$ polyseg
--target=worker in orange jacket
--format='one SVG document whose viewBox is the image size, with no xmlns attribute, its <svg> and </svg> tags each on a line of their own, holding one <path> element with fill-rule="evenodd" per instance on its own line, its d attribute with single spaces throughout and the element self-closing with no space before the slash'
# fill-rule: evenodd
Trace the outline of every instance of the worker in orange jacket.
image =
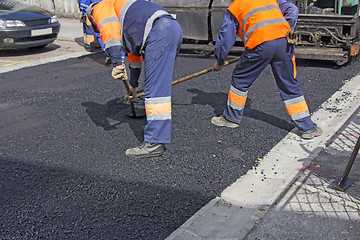
<svg viewBox="0 0 360 240">
<path fill-rule="evenodd" d="M 98 40 L 102 49 L 103 47 L 101 40 L 99 41 L 98 37 L 94 31 L 91 26 L 91 24 L 86 17 L 86 12 L 89 5 L 94 2 L 99 2 L 102 0 L 80 0 L 78 1 L 79 5 L 79 9 L 81 13 L 81 17 L 80 21 L 82 22 L 83 26 L 83 32 L 84 48 L 88 51 L 94 51 L 96 50 L 90 46 L 97 42 Z"/>
<path fill-rule="evenodd" d="M 218 126 L 224 126 L 234 128 L 239 126 L 244 112 L 244 108 L 248 93 L 248 89 L 260 74 L 266 66 L 270 64 L 278 87 L 287 112 L 291 119 L 299 130 L 301 137 L 305 139 L 311 139 L 322 134 L 322 129 L 311 120 L 307 104 L 298 83 L 296 79 L 296 70 L 294 52 L 294 46 L 288 43 L 286 37 L 287 32 L 293 30 L 296 24 L 298 15 L 298 8 L 293 4 L 284 0 L 231 0 L 232 3 L 227 10 L 224 19 L 222 27 L 218 35 L 215 46 L 215 52 L 216 62 L 213 67 L 213 71 L 218 71 L 222 70 L 225 59 L 236 39 L 236 33 L 245 44 L 245 49 L 233 72 L 231 85 L 228 96 L 227 104 L 222 115 L 211 119 L 212 123 Z"/>
<path fill-rule="evenodd" d="M 159 156 L 163 154 L 165 150 L 164 143 L 169 143 L 171 135 L 171 90 L 175 58 L 181 46 L 182 40 L 182 31 L 180 26 L 176 20 L 162 7 L 149 1 L 141 0 L 104 0 L 98 3 L 91 4 L 88 9 L 87 15 L 96 31 L 100 32 L 100 36 L 105 46 L 105 53 L 110 56 L 113 65 L 112 76 L 117 79 L 125 79 L 127 75 L 121 57 L 121 50 L 127 52 L 129 56 L 128 60 L 130 69 L 130 86 L 133 93 L 136 92 L 141 68 L 142 60 L 144 61 L 145 84 L 144 89 L 147 123 L 144 130 L 144 143 L 134 148 L 127 149 L 125 153 L 127 157 L 150 157 Z"/>
</svg>

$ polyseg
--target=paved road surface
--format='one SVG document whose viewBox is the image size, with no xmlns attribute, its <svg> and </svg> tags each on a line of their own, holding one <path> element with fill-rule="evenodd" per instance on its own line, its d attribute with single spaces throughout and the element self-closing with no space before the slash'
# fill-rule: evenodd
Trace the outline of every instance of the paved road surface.
<svg viewBox="0 0 360 240">
<path fill-rule="evenodd" d="M 1 237 L 6 238 L 33 238 L 120 239 L 164 239 L 211 199 L 219 196 L 224 189 L 245 173 L 294 127 L 288 119 L 268 67 L 251 88 L 243 122 L 238 130 L 218 128 L 210 124 L 210 117 L 221 113 L 226 99 L 232 67 L 226 67 L 221 73 L 210 73 L 177 85 L 173 87 L 173 124 L 172 141 L 163 157 L 139 160 L 124 158 L 124 150 L 142 142 L 141 126 L 146 123 L 144 119 L 135 120 L 124 117 L 129 111 L 128 105 L 123 104 L 107 110 L 104 104 L 124 94 L 122 83 L 112 80 L 109 68 L 104 67 L 102 53 L 43 65 L 0 74 L 1 123 L 0 141 L 1 185 Z M 298 76 L 311 111 L 315 110 L 349 79 L 358 73 L 359 63 L 338 69 L 323 65 L 317 67 L 303 65 L 298 67 Z M 174 80 L 207 68 L 213 65 L 213 59 L 180 56 L 177 60 Z M 143 112 L 143 103 L 140 99 L 136 103 L 138 113 Z"/>
<path fill-rule="evenodd" d="M 244 119 L 239 129 L 224 129 L 213 126 L 210 122 L 212 116 L 221 114 L 226 98 L 233 64 L 218 73 L 210 73 L 177 85 L 173 87 L 173 124 L 172 141 L 163 157 L 143 160 L 124 158 L 124 150 L 142 142 L 141 126 L 146 123 L 144 119 L 133 120 L 126 117 L 130 107 L 124 103 L 107 110 L 106 103 L 123 95 L 124 91 L 122 83 L 113 80 L 110 76 L 111 69 L 105 67 L 103 54 L 88 55 L 74 40 L 79 40 L 79 25 L 74 25 L 75 34 L 63 35 L 62 40 L 41 50 L 37 49 L 25 55 L 14 53 L 1 55 L 0 98 L 0 193 L 0 215 L 0 237 L 6 239 L 60 239 L 164 239 L 209 201 L 220 195 L 223 190 L 247 172 L 294 127 L 287 116 L 272 77 L 270 67 L 266 69 L 250 90 Z M 303 62 L 298 67 L 298 77 L 311 111 L 315 110 L 347 81 L 359 72 L 359 63 L 337 69 L 334 65 Z M 214 59 L 180 56 L 176 62 L 174 80 L 213 66 Z M 136 100 L 137 113 L 144 113 L 142 100 Z M 70 26 L 74 21 L 62 22 L 62 26 Z M 50 62 L 39 66 L 34 65 Z"/>
</svg>

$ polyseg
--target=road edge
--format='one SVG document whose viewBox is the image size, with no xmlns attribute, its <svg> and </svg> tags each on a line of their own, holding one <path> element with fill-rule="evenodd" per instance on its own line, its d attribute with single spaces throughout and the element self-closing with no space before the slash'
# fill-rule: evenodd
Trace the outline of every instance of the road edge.
<svg viewBox="0 0 360 240">
<path fill-rule="evenodd" d="M 218 239 L 241 239 L 245 238 L 258 221 L 262 219 L 270 208 L 277 202 L 296 180 L 302 172 L 319 153 L 319 152 L 325 148 L 328 141 L 332 138 L 354 113 L 357 109 L 360 101 L 360 74 L 348 81 L 312 114 L 312 119 L 323 128 L 323 135 L 308 141 L 301 139 L 296 133 L 296 128 L 286 136 L 260 161 L 258 166 L 249 171 L 224 190 L 220 196 L 212 200 L 197 212 L 181 226 L 165 239 L 167 240 Z"/>
<path fill-rule="evenodd" d="M 19 70 L 24 68 L 31 67 L 44 64 L 60 61 L 69 59 L 74 58 L 82 57 L 83 56 L 93 54 L 92 52 L 82 51 L 80 52 L 76 52 L 62 55 L 54 57 L 42 59 L 34 61 L 30 61 L 22 63 L 21 63 L 11 66 L 6 67 L 6 69 L 0 69 L 0 73 L 7 73 L 12 71 Z"/>
</svg>

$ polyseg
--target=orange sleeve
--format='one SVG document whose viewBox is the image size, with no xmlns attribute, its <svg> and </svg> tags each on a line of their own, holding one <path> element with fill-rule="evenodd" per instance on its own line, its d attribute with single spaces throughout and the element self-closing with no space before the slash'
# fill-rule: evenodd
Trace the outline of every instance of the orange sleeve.
<svg viewBox="0 0 360 240">
<path fill-rule="evenodd" d="M 112 40 L 116 39 L 120 40 L 121 38 L 121 26 L 112 3 L 108 1 L 104 1 L 99 3 L 98 3 L 94 9 L 93 14 L 94 19 L 97 25 L 98 29 L 100 33 L 100 36 L 106 46 L 106 42 Z"/>
<path fill-rule="evenodd" d="M 131 63 L 141 63 L 142 61 L 142 57 L 140 57 L 142 56 L 138 57 L 130 53 L 128 53 L 128 62 Z"/>
</svg>

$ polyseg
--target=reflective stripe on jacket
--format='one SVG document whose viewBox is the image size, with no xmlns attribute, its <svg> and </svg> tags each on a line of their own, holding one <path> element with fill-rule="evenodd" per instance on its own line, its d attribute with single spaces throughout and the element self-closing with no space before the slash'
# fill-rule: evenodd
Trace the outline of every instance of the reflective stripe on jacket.
<svg viewBox="0 0 360 240">
<path fill-rule="evenodd" d="M 93 16 L 105 46 L 105 49 L 109 49 L 109 54 L 113 57 L 118 58 L 119 50 L 117 49 L 121 46 L 124 51 L 139 57 L 144 54 L 144 49 L 145 42 L 155 20 L 165 15 L 171 17 L 171 15 L 162 7 L 156 4 L 143 0 L 104 0 L 95 6 L 93 13 Z"/>
<path fill-rule="evenodd" d="M 262 43 L 268 41 L 274 40 L 279 38 L 286 37 L 286 33 L 292 29 L 290 27 L 279 8 L 279 6 L 276 0 L 258 0 L 254 1 L 246 0 L 236 0 L 229 6 L 228 10 L 235 16 L 239 23 L 238 35 L 242 39 L 244 43 L 246 48 L 252 49 Z"/>
<path fill-rule="evenodd" d="M 121 46 L 121 36 L 120 31 L 121 27 L 119 22 L 118 15 L 115 10 L 114 6 L 115 0 L 104 0 L 99 3 L 94 7 L 93 14 L 94 22 L 95 20 L 99 33 L 100 31 L 100 37 L 104 43 L 105 49 L 108 49 L 112 46 Z M 118 2 L 127 2 L 125 0 Z M 120 55 L 116 56 L 120 59 Z"/>
</svg>

